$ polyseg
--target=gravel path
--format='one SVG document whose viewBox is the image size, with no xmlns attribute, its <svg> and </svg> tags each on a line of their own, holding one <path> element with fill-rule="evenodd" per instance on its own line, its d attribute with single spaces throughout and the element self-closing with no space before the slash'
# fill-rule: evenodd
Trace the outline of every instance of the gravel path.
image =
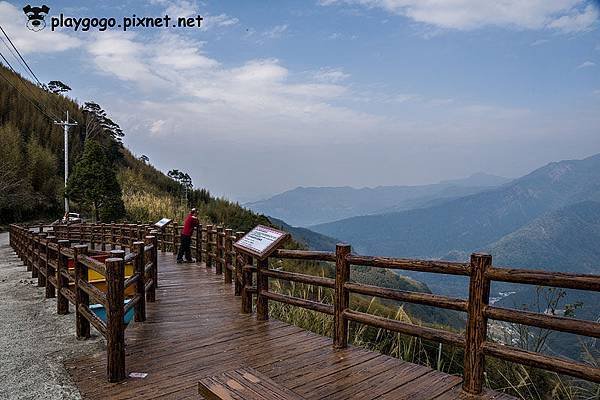
<svg viewBox="0 0 600 400">
<path fill-rule="evenodd" d="M 8 245 L 8 234 L 0 232 L 0 399 L 81 399 L 80 394 L 63 365 L 64 360 L 104 350 L 104 340 L 92 330 L 93 337 L 86 341 L 77 341 L 75 334 L 75 315 L 71 314 L 61 316 L 56 313 L 56 300 L 44 298 L 44 288 L 37 287 L 37 279 L 31 279 L 31 273 L 26 272 L 26 268 Z"/>
</svg>

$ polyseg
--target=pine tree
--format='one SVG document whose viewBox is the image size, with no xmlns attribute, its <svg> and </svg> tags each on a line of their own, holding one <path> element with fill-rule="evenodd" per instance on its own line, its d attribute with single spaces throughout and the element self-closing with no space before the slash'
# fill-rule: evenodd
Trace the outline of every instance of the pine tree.
<svg viewBox="0 0 600 400">
<path fill-rule="evenodd" d="M 109 160 L 100 144 L 93 140 L 87 140 L 84 146 L 83 154 L 76 164 L 73 173 L 69 178 L 66 190 L 66 194 L 68 198 L 82 205 L 92 207 L 96 221 L 105 220 L 113 220 L 122 217 L 124 213 L 124 207 L 122 199 L 122 191 L 118 181 L 113 166 Z"/>
</svg>

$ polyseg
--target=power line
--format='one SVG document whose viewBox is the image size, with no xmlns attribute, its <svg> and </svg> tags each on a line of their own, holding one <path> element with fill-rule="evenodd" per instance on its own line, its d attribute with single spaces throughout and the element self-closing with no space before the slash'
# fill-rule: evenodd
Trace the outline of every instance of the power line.
<svg viewBox="0 0 600 400">
<path fill-rule="evenodd" d="M 2 58 L 8 67 L 15 73 L 16 73 L 16 72 L 12 66 L 2 53 L 0 51 L 0 57 L 2 57 Z"/>
<path fill-rule="evenodd" d="M 23 97 L 28 101 L 39 111 L 45 116 L 49 119 L 53 121 L 57 119 L 58 118 L 48 115 L 48 114 L 37 102 L 26 95 L 17 87 L 0 71 L 0 77 L 1 77 Z M 5 59 L 5 58 L 2 54 L 2 58 Z"/>
<path fill-rule="evenodd" d="M 2 27 L 0 24 L 0 29 L 9 42 L 17 53 L 18 55 L 34 78 L 40 86 L 43 86 L 39 79 L 37 77 L 27 63 L 6 32 Z"/>
<path fill-rule="evenodd" d="M 0 35 L 0 39 L 4 43 L 11 53 L 20 64 L 22 66 L 26 69 L 35 80 L 41 88 L 45 88 L 45 85 L 42 84 L 21 54 L 18 49 L 12 41 L 5 30 L 4 30 L 0 24 L 0 30 L 4 35 L 9 42 L 12 47 L 12 50 Z M 44 107 L 47 112 L 51 114 L 53 119 L 57 120 L 59 119 L 54 112 L 50 111 L 49 107 Z M 50 101 L 53 105 L 58 107 L 56 100 L 51 95 Z M 39 101 L 36 97 L 32 90 L 26 85 L 25 85 L 34 98 Z M 17 73 L 16 72 L 13 68 L 13 72 Z M 16 51 L 17 55 L 14 55 Z"/>
<path fill-rule="evenodd" d="M 0 36 L 0 40 L 8 50 L 16 61 L 21 65 L 26 72 L 27 72 L 27 68 L 26 67 L 17 55 L 13 49 L 6 41 L 2 36 Z M 13 72 L 18 72 L 13 69 Z"/>
<path fill-rule="evenodd" d="M 27 96 L 22 92 L 6 78 L 3 78 L 24 97 L 29 101 L 33 103 L 36 108 L 41 111 L 49 118 L 55 120 L 59 118 L 46 107 L 41 104 L 40 99 L 36 95 L 32 89 L 28 86 L 26 82 L 19 80 L 21 83 L 30 94 L 31 98 Z M 0 51 L 0 56 L 8 65 L 13 72 L 13 73 L 18 74 L 12 67 L 4 55 Z M 42 111 L 41 108 L 45 109 Z"/>
</svg>

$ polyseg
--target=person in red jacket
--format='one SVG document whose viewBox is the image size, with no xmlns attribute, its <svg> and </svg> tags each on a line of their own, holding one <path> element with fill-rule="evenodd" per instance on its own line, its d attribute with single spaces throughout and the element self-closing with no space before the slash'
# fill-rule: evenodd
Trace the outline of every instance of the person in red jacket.
<svg viewBox="0 0 600 400">
<path fill-rule="evenodd" d="M 182 263 L 184 255 L 185 255 L 186 262 L 190 263 L 193 262 L 191 255 L 191 239 L 194 229 L 199 225 L 199 221 L 197 217 L 197 211 L 194 207 L 185 219 L 183 228 L 181 234 L 180 246 L 177 257 L 177 263 Z"/>
</svg>

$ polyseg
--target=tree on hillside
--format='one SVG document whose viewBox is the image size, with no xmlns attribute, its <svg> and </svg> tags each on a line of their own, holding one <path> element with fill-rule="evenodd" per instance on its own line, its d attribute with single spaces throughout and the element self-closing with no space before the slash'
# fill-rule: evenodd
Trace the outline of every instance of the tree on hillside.
<svg viewBox="0 0 600 400">
<path fill-rule="evenodd" d="M 82 140 L 95 139 L 105 150 L 107 155 L 111 162 L 122 161 L 123 156 L 121 151 L 123 147 L 122 142 L 124 134 L 120 126 L 112 120 L 102 108 L 97 103 L 91 102 L 86 102 L 82 108 L 85 118 L 85 136 Z"/>
<path fill-rule="evenodd" d="M 60 81 L 50 81 L 47 86 L 47 89 L 53 93 L 58 94 L 67 93 L 65 92 L 71 91 L 71 88 L 67 85 Z"/>
<path fill-rule="evenodd" d="M 119 142 L 123 139 L 124 134 L 120 126 L 109 118 L 105 110 L 102 109 L 101 106 L 93 102 L 86 102 L 83 108 L 86 118 L 85 124 L 86 134 L 86 138 L 96 138 L 100 136 L 109 137 Z"/>
<path fill-rule="evenodd" d="M 111 163 L 100 144 L 94 140 L 87 140 L 84 147 L 83 155 L 76 164 L 72 174 L 69 178 L 66 190 L 66 194 L 68 198 L 82 205 L 88 206 L 93 209 L 96 221 L 105 220 L 114 220 L 123 216 L 124 212 L 124 205 L 122 199 L 122 190 L 117 180 L 115 171 Z"/>
<path fill-rule="evenodd" d="M 169 170 L 167 175 L 174 180 L 179 184 L 182 190 L 182 194 L 185 200 L 186 204 L 188 203 L 188 194 L 193 188 L 193 183 L 191 178 L 189 174 L 183 172 L 176 169 L 174 169 L 170 171 Z"/>
</svg>

